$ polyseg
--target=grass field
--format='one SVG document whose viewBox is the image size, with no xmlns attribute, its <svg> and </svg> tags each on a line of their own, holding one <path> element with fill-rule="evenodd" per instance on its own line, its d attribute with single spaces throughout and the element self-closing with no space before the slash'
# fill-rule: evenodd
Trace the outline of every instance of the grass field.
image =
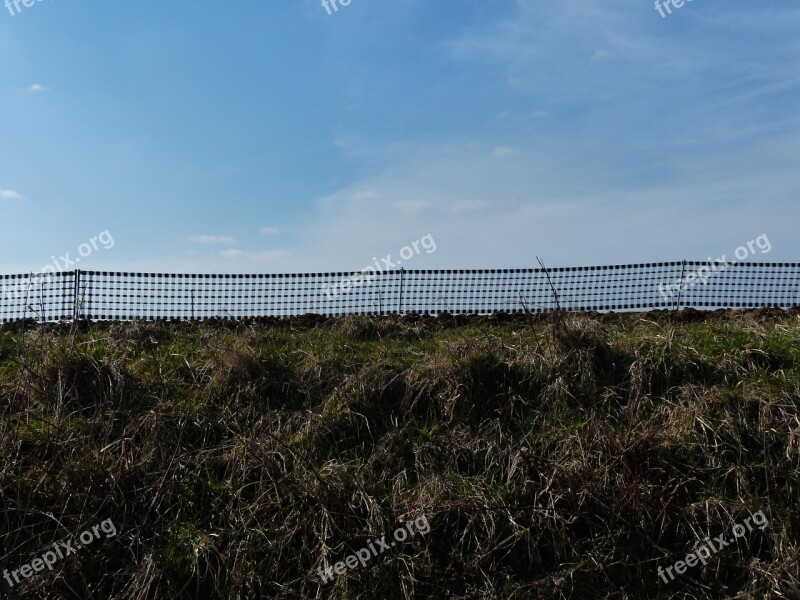
<svg viewBox="0 0 800 600">
<path fill-rule="evenodd" d="M 2 595 L 12 598 L 501 598 L 800 598 L 800 311 L 764 311 L 565 316 L 303 318 L 267 322 L 129 323 L 7 327 L 0 335 L 0 560 Z M 114 524 L 78 550 L 25 577 L 20 567 L 101 522 Z M 408 538 L 354 566 L 346 559 L 402 527 Z M 680 573 L 674 565 L 715 537 L 731 538 L 732 542 Z M 319 575 L 340 562 L 348 567 L 324 581 Z M 759 513 L 762 526 L 736 529 Z"/>
</svg>

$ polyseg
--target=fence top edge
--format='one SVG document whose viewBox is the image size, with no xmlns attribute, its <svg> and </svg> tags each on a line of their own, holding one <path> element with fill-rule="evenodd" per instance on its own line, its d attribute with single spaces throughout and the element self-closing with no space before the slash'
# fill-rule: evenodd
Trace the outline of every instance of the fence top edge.
<svg viewBox="0 0 800 600">
<path fill-rule="evenodd" d="M 602 265 L 532 268 L 461 269 L 394 269 L 374 273 L 375 277 L 410 274 L 479 274 L 550 273 L 592 271 L 614 271 L 635 269 L 689 266 L 702 266 L 726 264 L 726 268 L 738 267 L 761 268 L 799 268 L 800 263 L 784 262 L 768 262 L 710 261 L 680 261 Z M 155 272 L 111 271 L 77 270 L 48 273 L 37 272 L 9 274 L 0 274 L 0 280 L 75 276 L 77 274 L 89 276 L 194 279 L 310 278 L 360 276 L 366 274 L 373 275 L 369 268 L 359 271 L 339 271 L 288 273 L 177 273 Z"/>
</svg>

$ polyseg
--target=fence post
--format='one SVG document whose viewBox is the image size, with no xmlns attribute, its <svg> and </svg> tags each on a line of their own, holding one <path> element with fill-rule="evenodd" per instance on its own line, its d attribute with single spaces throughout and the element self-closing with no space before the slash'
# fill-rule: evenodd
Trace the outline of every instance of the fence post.
<svg viewBox="0 0 800 600">
<path fill-rule="evenodd" d="M 678 290 L 678 295 L 676 301 L 675 310 L 679 309 L 682 292 L 683 288 L 685 269 L 687 262 L 685 258 L 682 263 L 682 268 L 679 287 Z"/>
<path fill-rule="evenodd" d="M 77 321 L 79 314 L 80 281 L 80 277 L 81 271 L 77 268 L 74 273 L 75 280 L 74 281 L 73 308 L 73 323 Z"/>
<path fill-rule="evenodd" d="M 402 314 L 403 296 L 404 271 L 404 267 L 400 267 L 400 279 L 399 302 L 399 307 L 398 314 Z"/>
</svg>

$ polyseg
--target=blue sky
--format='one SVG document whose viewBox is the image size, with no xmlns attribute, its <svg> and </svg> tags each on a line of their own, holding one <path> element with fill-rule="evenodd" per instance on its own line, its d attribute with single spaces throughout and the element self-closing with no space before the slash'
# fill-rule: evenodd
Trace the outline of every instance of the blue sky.
<svg viewBox="0 0 800 600">
<path fill-rule="evenodd" d="M 38 270 L 108 229 L 115 244 L 81 259 L 84 269 L 208 272 L 280 272 L 360 269 L 430 233 L 437 247 L 406 262 L 408 268 L 536 267 L 536 255 L 552 266 L 716 258 L 765 233 L 772 249 L 752 260 L 800 261 L 797 209 L 800 174 L 800 8 L 796 3 L 693 0 L 663 18 L 650 1 L 465 0 L 458 2 L 422 0 L 355 0 L 330 16 L 317 0 L 231 3 L 44 0 L 18 11 L 0 8 L 0 273 Z"/>
</svg>

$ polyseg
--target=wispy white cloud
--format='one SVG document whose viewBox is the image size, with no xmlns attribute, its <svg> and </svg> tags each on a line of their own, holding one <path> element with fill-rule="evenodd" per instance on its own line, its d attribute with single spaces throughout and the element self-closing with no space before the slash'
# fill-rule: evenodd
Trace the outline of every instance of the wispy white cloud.
<svg viewBox="0 0 800 600">
<path fill-rule="evenodd" d="M 374 256 L 397 255 L 398 249 L 430 232 L 439 244 L 437 252 L 419 261 L 417 268 L 474 268 L 535 267 L 537 254 L 551 266 L 562 266 L 690 259 L 717 256 L 764 232 L 770 235 L 775 258 L 784 247 L 783 261 L 792 259 L 792 199 L 800 183 L 800 172 L 789 157 L 800 156 L 800 138 L 787 131 L 779 138 L 753 138 L 699 162 L 693 152 L 658 153 L 658 162 L 632 160 L 619 150 L 602 152 L 603 145 L 589 135 L 583 140 L 558 133 L 540 136 L 522 148 L 526 160 L 488 161 L 485 144 L 419 145 L 408 157 L 321 200 L 307 230 L 298 239 L 307 256 L 292 256 L 285 268 L 317 271 L 359 267 Z M 425 211 L 387 212 L 410 198 L 429 198 Z M 352 200 L 352 189 L 374 189 L 381 201 L 365 203 Z M 688 150 L 695 142 L 668 137 L 667 142 Z M 636 145 L 629 150 L 632 157 L 649 148 Z M 764 197 L 773 202 L 769 211 L 761 210 Z"/>
<path fill-rule="evenodd" d="M 266 235 L 276 235 L 280 234 L 280 229 L 275 227 L 263 227 L 260 229 L 260 233 Z"/>
<path fill-rule="evenodd" d="M 590 60 L 593 61 L 603 61 L 608 60 L 611 56 L 611 52 L 604 50 L 597 50 L 591 55 Z"/>
<path fill-rule="evenodd" d="M 188 238 L 192 242 L 204 245 L 231 245 L 235 243 L 235 239 L 229 236 L 211 235 L 195 235 Z"/>
<path fill-rule="evenodd" d="M 359 190 L 355 192 L 351 196 L 353 200 L 369 200 L 373 199 L 377 197 L 377 195 L 374 191 L 370 190 Z"/>
<path fill-rule="evenodd" d="M 35 94 L 42 93 L 48 91 L 48 88 L 40 84 L 36 83 L 26 88 L 27 93 Z"/>
<path fill-rule="evenodd" d="M 519 153 L 516 149 L 506 146 L 496 147 L 491 152 L 492 157 L 497 158 L 506 158 L 517 155 Z"/>
<path fill-rule="evenodd" d="M 25 197 L 16 191 L 9 189 L 4 189 L 0 188 L 0 199 L 7 200 L 24 200 Z"/>
<path fill-rule="evenodd" d="M 687 20 L 667 22 L 653 8 L 631 0 L 609 5 L 589 0 L 574 0 L 568 3 L 546 3 L 535 0 L 517 0 L 514 17 L 489 21 L 482 27 L 472 28 L 446 45 L 455 59 L 470 61 L 494 61 L 514 90 L 549 102 L 585 106 L 611 101 L 635 105 L 635 101 L 650 97 L 661 102 L 650 102 L 651 110 L 658 111 L 659 105 L 684 101 L 683 95 L 691 95 L 694 114 L 676 111 L 681 116 L 695 116 L 694 122 L 702 122 L 705 116 L 702 111 L 719 96 L 730 96 L 732 86 L 743 85 L 748 91 L 761 85 L 777 85 L 791 78 L 796 89 L 800 38 L 795 34 L 800 18 L 800 8 L 792 5 L 764 7 L 753 3 L 737 2 L 724 11 L 695 3 L 681 15 Z M 712 90 L 719 80 L 728 83 L 729 89 Z M 752 47 L 759 47 L 759 58 L 753 55 Z"/>
<path fill-rule="evenodd" d="M 233 248 L 220 252 L 221 256 L 227 259 L 231 259 L 249 261 L 264 261 L 268 262 L 286 258 L 292 255 L 289 251 L 282 250 L 254 251 L 245 251 L 240 249 Z"/>
</svg>

